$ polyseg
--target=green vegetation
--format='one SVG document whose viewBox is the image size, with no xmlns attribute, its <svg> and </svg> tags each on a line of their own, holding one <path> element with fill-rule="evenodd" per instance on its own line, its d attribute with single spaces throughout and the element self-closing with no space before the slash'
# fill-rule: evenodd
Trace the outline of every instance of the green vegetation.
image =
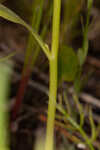
<svg viewBox="0 0 100 150">
<path fill-rule="evenodd" d="M 75 52 L 74 48 L 70 46 L 73 38 L 78 34 L 78 31 L 74 30 L 76 28 L 79 17 L 79 13 L 81 9 L 83 4 L 83 0 L 76 0 L 63 1 L 65 10 L 63 20 L 61 23 L 61 0 L 55 0 L 48 2 L 47 13 L 47 17 L 45 14 L 44 20 L 42 20 L 44 8 L 45 0 L 34 0 L 32 6 L 32 15 L 31 26 L 27 23 L 20 17 L 14 12 L 9 9 L 2 4 L 0 4 L 0 16 L 14 23 L 20 24 L 26 28 L 29 32 L 29 36 L 24 63 L 20 85 L 16 98 L 16 103 L 13 110 L 13 119 L 16 119 L 16 114 L 18 113 L 20 105 L 17 103 L 21 104 L 26 88 L 28 82 L 32 71 L 34 67 L 41 50 L 42 50 L 47 58 L 49 66 L 49 73 L 50 77 L 49 84 L 49 92 L 48 111 L 47 124 L 46 133 L 45 146 L 44 150 L 54 150 L 54 132 L 55 118 L 57 117 L 56 112 L 56 108 L 60 112 L 61 116 L 64 120 L 69 122 L 75 131 L 76 130 L 80 133 L 84 141 L 81 142 L 87 145 L 90 150 L 94 150 L 93 142 L 94 142 L 98 135 L 96 131 L 96 128 L 93 120 L 91 107 L 89 110 L 89 116 L 91 128 L 91 137 L 88 137 L 83 128 L 84 121 L 85 117 L 84 115 L 82 106 L 79 101 L 79 94 L 81 90 L 82 80 L 81 81 L 82 72 L 82 68 L 87 56 L 88 50 L 88 35 L 90 15 L 91 10 L 93 2 L 92 0 L 87 0 L 87 8 L 86 23 L 82 25 L 83 36 L 82 47 Z M 80 117 L 80 123 L 78 124 L 72 114 L 72 108 L 70 108 L 70 104 L 66 102 L 67 108 L 63 107 L 63 105 L 57 102 L 57 91 L 58 87 L 62 85 L 63 82 L 71 82 L 74 86 L 73 99 L 78 109 Z M 0 65 L 0 79 L 1 77 L 0 84 L 1 88 L 0 101 L 0 106 L 5 105 L 7 97 L 8 89 L 9 86 L 8 81 L 10 76 L 9 74 L 11 67 L 9 68 L 5 64 L 5 60 L 9 59 L 11 57 L 17 53 L 15 52 L 8 56 L 1 59 Z M 8 114 L 6 115 L 1 109 L 0 114 L 0 140 L 0 150 L 8 150 L 9 136 L 5 137 L 7 133 L 8 119 Z M 51 48 L 45 41 L 48 31 L 48 27 L 50 24 L 50 19 L 52 15 L 52 33 Z M 35 48 L 34 53 L 32 52 Z M 60 34 L 62 35 L 60 39 Z M 46 18 L 46 22 L 44 21 Z M 4 64 L 2 62 L 3 60 Z M 42 21 L 42 26 L 41 24 Z M 6 72 L 5 70 L 6 67 Z"/>
</svg>

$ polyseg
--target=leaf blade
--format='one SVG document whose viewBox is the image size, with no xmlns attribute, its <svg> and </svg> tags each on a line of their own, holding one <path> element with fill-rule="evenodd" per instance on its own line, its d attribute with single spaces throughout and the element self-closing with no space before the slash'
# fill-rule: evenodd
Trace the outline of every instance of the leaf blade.
<svg viewBox="0 0 100 150">
<path fill-rule="evenodd" d="M 0 5 L 0 16 L 7 20 L 8 20 L 15 23 L 20 24 L 27 28 L 30 33 L 31 31 L 31 33 L 42 49 L 48 58 L 49 60 L 50 58 L 50 52 L 47 44 L 45 44 L 39 35 L 33 30 L 31 26 L 30 26 L 22 19 L 15 13 L 8 8 L 1 4 Z"/>
<path fill-rule="evenodd" d="M 78 60 L 77 56 L 72 48 L 67 46 L 62 46 L 62 47 L 59 53 L 58 60 L 58 79 L 61 81 L 69 81 L 69 82 L 74 80 L 77 72 L 78 66 Z"/>
</svg>

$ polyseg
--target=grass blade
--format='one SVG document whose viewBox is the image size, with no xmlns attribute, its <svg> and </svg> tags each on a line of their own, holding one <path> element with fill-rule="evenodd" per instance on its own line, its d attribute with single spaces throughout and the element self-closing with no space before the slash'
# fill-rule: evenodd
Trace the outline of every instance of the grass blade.
<svg viewBox="0 0 100 150">
<path fill-rule="evenodd" d="M 6 7 L 4 5 L 0 4 L 0 16 L 3 17 L 3 18 L 15 23 L 21 24 L 22 25 L 28 29 L 28 31 L 30 31 L 33 36 L 40 46 L 48 58 L 49 60 L 50 56 L 50 52 L 47 44 L 44 43 L 41 38 L 31 27 L 32 26 L 30 26 L 22 19 L 15 13 Z"/>
</svg>

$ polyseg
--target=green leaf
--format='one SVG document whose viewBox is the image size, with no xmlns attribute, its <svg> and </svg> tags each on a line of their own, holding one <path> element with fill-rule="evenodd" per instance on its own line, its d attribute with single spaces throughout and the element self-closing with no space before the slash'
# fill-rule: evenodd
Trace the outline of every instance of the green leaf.
<svg viewBox="0 0 100 150">
<path fill-rule="evenodd" d="M 61 81 L 73 81 L 75 78 L 78 68 L 78 60 L 77 56 L 72 48 L 67 46 L 63 46 L 59 52 L 58 61 L 58 80 Z"/>
<path fill-rule="evenodd" d="M 0 4 L 0 16 L 6 19 L 15 23 L 21 24 L 25 24 L 24 21 L 17 15 L 9 9 L 4 6 L 5 5 Z M 23 25 L 25 26 L 27 25 Z"/>
<path fill-rule="evenodd" d="M 12 11 L 6 7 L 4 5 L 0 4 L 0 16 L 6 19 L 15 23 L 21 24 L 22 25 L 27 28 L 30 33 L 31 31 L 31 33 L 35 39 L 41 47 L 44 52 L 47 56 L 49 59 L 50 57 L 50 52 L 48 46 L 43 42 L 41 38 L 32 28 L 33 27 L 31 27 L 22 19 L 16 14 Z"/>
</svg>

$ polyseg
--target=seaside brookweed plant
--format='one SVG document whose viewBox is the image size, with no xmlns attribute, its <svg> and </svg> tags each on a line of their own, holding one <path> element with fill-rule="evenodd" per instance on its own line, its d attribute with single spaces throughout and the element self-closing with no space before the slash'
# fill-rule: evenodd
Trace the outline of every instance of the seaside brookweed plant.
<svg viewBox="0 0 100 150">
<path fill-rule="evenodd" d="M 33 37 L 37 42 L 45 54 L 48 59 L 49 63 L 50 71 L 50 79 L 49 96 L 48 111 L 47 126 L 46 137 L 45 146 L 45 150 L 53 150 L 54 148 L 54 124 L 56 109 L 57 89 L 58 78 L 60 78 L 63 80 L 68 81 L 72 81 L 76 78 L 75 77 L 77 70 L 78 60 L 79 58 L 79 62 L 80 68 L 84 62 L 87 55 L 88 47 L 88 41 L 87 37 L 90 14 L 90 10 L 92 5 L 92 0 L 88 0 L 88 9 L 87 22 L 85 28 L 84 26 L 83 34 L 84 38 L 83 42 L 83 46 L 78 52 L 78 59 L 77 57 L 73 51 L 73 49 L 67 46 L 63 47 L 61 54 L 61 59 L 62 60 L 58 60 L 58 55 L 60 56 L 59 52 L 58 54 L 59 44 L 59 40 L 60 22 L 60 18 L 61 4 L 61 0 L 54 0 L 53 3 L 53 13 L 52 30 L 52 34 L 51 51 L 49 48 L 47 44 L 43 42 L 42 38 L 38 35 L 36 31 L 17 15 L 12 11 L 6 7 L 4 5 L 0 4 L 0 16 L 8 20 L 22 25 L 27 28 L 27 29 L 31 34 Z M 87 144 L 91 150 L 95 150 L 94 149 L 90 141 L 87 136 L 79 125 L 78 125 L 59 107 L 59 109 L 62 113 L 62 114 L 66 116 L 66 117 L 71 123 L 83 136 L 86 141 Z M 65 62 L 63 58 L 62 57 L 63 56 L 64 57 L 64 53 L 66 57 L 68 57 L 68 61 L 66 58 Z M 74 64 L 71 62 L 72 56 L 74 59 Z M 61 69 L 60 73 L 62 73 L 59 75 L 59 66 L 61 66 L 60 68 Z M 61 67 L 65 67 L 67 65 L 68 65 L 67 69 Z M 61 63 L 60 64 L 60 65 L 57 64 Z M 71 64 L 72 68 L 70 66 Z M 72 70 L 73 68 L 74 72 Z M 67 52 L 64 51 L 66 50 Z M 70 74 L 71 72 L 71 76 Z"/>
<path fill-rule="evenodd" d="M 39 44 L 46 55 L 49 61 L 50 67 L 50 87 L 49 98 L 48 113 L 47 130 L 46 135 L 45 150 L 53 150 L 54 144 L 54 124 L 55 114 L 56 106 L 57 88 L 57 65 L 58 59 L 57 61 L 58 54 L 59 36 L 60 17 L 61 0 L 54 0 L 53 20 L 53 24 L 52 41 L 52 45 L 51 52 L 49 49 L 47 45 L 48 44 L 45 44 L 37 33 L 26 23 L 17 15 L 13 12 L 1 4 L 0 5 L 0 16 L 6 19 L 15 23 L 21 24 L 22 25 L 26 27 L 31 33 L 35 39 Z"/>
</svg>

